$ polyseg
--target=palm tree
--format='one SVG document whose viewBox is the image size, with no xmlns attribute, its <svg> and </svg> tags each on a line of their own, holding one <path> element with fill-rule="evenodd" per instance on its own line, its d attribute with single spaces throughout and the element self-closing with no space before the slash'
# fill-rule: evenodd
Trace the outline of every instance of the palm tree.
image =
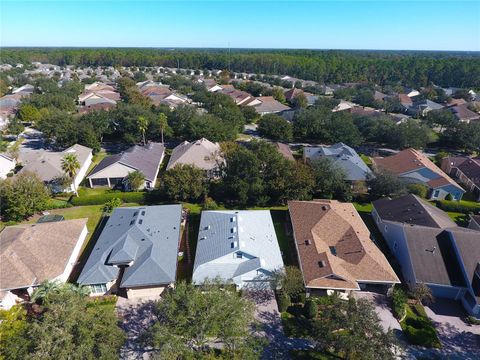
<svg viewBox="0 0 480 360">
<path fill-rule="evenodd" d="M 58 292 L 60 288 L 62 285 L 59 280 L 55 281 L 56 280 L 52 281 L 47 280 L 43 282 L 36 288 L 31 297 L 31 301 L 34 302 L 39 302 L 39 300 L 42 304 L 46 299 L 48 299 L 49 294 L 51 294 L 54 292 Z"/>
<path fill-rule="evenodd" d="M 161 139 L 162 145 L 164 142 L 164 131 L 168 125 L 167 118 L 165 114 L 164 113 L 160 113 L 158 117 L 159 122 L 161 131 Z"/>
<path fill-rule="evenodd" d="M 39 302 L 43 304 L 48 300 L 51 295 L 55 294 L 59 294 L 72 293 L 82 297 L 90 295 L 90 291 L 88 287 L 82 285 L 78 286 L 74 284 L 68 283 L 63 283 L 57 280 L 52 281 L 46 280 L 39 285 L 35 290 L 31 297 L 31 302 Z"/>
<path fill-rule="evenodd" d="M 417 284 L 416 284 L 412 291 L 412 295 L 418 304 L 419 303 L 424 303 L 427 305 L 432 304 L 435 300 L 435 299 L 430 288 L 424 283 L 419 283 Z"/>
<path fill-rule="evenodd" d="M 61 162 L 62 169 L 65 173 L 72 181 L 73 190 L 78 198 L 78 193 L 75 186 L 75 179 L 74 179 L 77 173 L 77 171 L 80 167 L 80 164 L 78 160 L 76 155 L 72 153 L 65 155 Z"/>
<path fill-rule="evenodd" d="M 140 171 L 136 170 L 134 171 L 129 173 L 126 178 L 131 190 L 135 191 L 139 189 L 141 187 L 145 180 L 145 175 Z"/>
<path fill-rule="evenodd" d="M 144 147 L 146 145 L 146 141 L 145 134 L 148 128 L 149 123 L 147 119 L 143 116 L 139 116 L 137 122 L 138 127 L 142 135 Z"/>
</svg>

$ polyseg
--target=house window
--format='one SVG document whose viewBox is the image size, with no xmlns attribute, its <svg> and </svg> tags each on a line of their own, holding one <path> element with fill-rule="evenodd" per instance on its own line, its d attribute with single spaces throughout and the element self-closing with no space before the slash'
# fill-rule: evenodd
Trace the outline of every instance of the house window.
<svg viewBox="0 0 480 360">
<path fill-rule="evenodd" d="M 331 252 L 332 255 L 336 256 L 337 254 L 337 250 L 335 246 L 330 246 L 329 248 Z"/>
<path fill-rule="evenodd" d="M 90 288 L 91 294 L 105 294 L 107 291 L 106 284 L 93 284 L 89 286 L 91 287 Z"/>
<path fill-rule="evenodd" d="M 439 196 L 440 192 L 440 190 L 435 190 L 433 194 L 433 198 L 434 196 L 435 198 Z"/>
<path fill-rule="evenodd" d="M 384 229 L 385 233 L 388 233 L 388 226 L 386 225 L 385 224 Z"/>
</svg>

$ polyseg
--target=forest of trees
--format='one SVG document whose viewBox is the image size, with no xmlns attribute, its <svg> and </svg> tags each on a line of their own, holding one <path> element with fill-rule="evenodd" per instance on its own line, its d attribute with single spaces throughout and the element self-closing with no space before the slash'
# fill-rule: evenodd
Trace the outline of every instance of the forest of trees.
<svg viewBox="0 0 480 360">
<path fill-rule="evenodd" d="M 307 80 L 329 83 L 356 82 L 368 82 L 382 85 L 399 82 L 405 85 L 417 87 L 426 86 L 432 83 L 442 86 L 469 87 L 480 88 L 480 58 L 477 53 L 461 52 L 371 51 L 305 50 L 260 50 L 234 49 L 230 51 L 225 49 L 147 49 L 125 48 L 121 49 L 109 48 L 88 49 L 46 48 L 2 48 L 1 62 L 14 64 L 36 61 L 61 65 L 102 66 L 161 66 L 197 69 L 227 69 L 231 71 L 267 74 L 285 74 Z"/>
</svg>

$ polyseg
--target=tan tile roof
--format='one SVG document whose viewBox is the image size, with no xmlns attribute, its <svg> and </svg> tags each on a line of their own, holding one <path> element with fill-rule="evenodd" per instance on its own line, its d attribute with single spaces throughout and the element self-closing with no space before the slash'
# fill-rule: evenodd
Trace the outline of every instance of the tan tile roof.
<svg viewBox="0 0 480 360">
<path fill-rule="evenodd" d="M 27 287 L 49 279 L 54 279 L 63 273 L 82 232 L 86 225 L 88 219 L 77 219 L 57 222 L 9 226 L 0 233 L 0 289 L 14 289 Z"/>
<path fill-rule="evenodd" d="M 430 180 L 427 184 L 432 188 L 443 186 L 449 184 L 449 183 L 459 188 L 461 188 L 457 183 L 431 161 L 427 156 L 415 149 L 410 148 L 402 151 L 394 155 L 384 158 L 373 158 L 374 166 L 381 170 L 386 170 L 396 175 L 400 175 L 409 172 L 425 167 L 438 175 L 438 178 Z"/>
<path fill-rule="evenodd" d="M 307 287 L 347 289 L 359 289 L 358 282 L 368 282 L 393 283 L 400 281 L 383 254 L 376 246 L 370 238 L 370 232 L 351 203 L 341 203 L 335 200 L 316 200 L 314 201 L 291 201 L 288 205 L 304 280 Z"/>
</svg>

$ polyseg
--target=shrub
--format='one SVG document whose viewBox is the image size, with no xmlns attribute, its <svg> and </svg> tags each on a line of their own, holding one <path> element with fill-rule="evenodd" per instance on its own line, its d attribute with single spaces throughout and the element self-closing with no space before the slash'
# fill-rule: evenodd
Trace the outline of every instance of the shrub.
<svg viewBox="0 0 480 360">
<path fill-rule="evenodd" d="M 392 310 L 394 315 L 397 319 L 401 319 L 404 316 L 405 312 L 405 308 L 407 301 L 407 296 L 405 292 L 401 287 L 397 286 L 395 286 L 392 293 Z"/>
<path fill-rule="evenodd" d="M 469 315 L 471 316 L 467 316 L 465 320 L 467 324 L 474 325 L 480 325 L 480 319 L 477 319 L 476 317 Z"/>
<path fill-rule="evenodd" d="M 461 201 L 456 201 L 438 200 L 436 203 L 439 208 L 447 212 L 456 212 L 468 214 L 471 213 L 480 213 L 480 203 L 469 202 Z"/>
<path fill-rule="evenodd" d="M 416 183 L 417 184 L 412 184 L 408 185 L 408 189 L 409 193 L 416 195 L 422 198 L 426 198 L 428 193 L 428 187 L 422 184 Z"/>
<path fill-rule="evenodd" d="M 79 197 L 73 197 L 71 200 L 72 205 L 76 206 L 93 205 L 102 205 L 115 198 L 119 199 L 126 203 L 141 203 L 141 204 L 145 202 L 145 192 L 129 192 L 127 193 L 108 193 L 100 195 L 94 195 Z"/>
<path fill-rule="evenodd" d="M 115 197 L 106 202 L 104 206 L 103 210 L 108 213 L 112 212 L 114 208 L 121 206 L 122 202 L 121 198 Z"/>
<path fill-rule="evenodd" d="M 306 318 L 311 319 L 315 318 L 318 312 L 318 308 L 317 304 L 313 301 L 311 300 L 307 300 L 305 304 L 304 310 L 304 314 Z"/>
<path fill-rule="evenodd" d="M 304 304 L 306 299 L 306 295 L 305 292 L 301 292 L 293 295 L 291 295 L 291 299 L 293 303 L 300 303 Z"/>
<path fill-rule="evenodd" d="M 408 324 L 403 331 L 411 344 L 423 346 L 428 347 L 439 347 L 438 339 L 434 328 L 430 326 L 428 327 L 417 328 Z"/>
<path fill-rule="evenodd" d="M 202 209 L 205 210 L 215 210 L 219 209 L 219 207 L 217 203 L 211 198 L 210 197 L 206 197 L 202 206 Z"/>
<path fill-rule="evenodd" d="M 284 312 L 287 310 L 291 303 L 290 298 L 287 294 L 283 293 L 280 293 L 278 297 L 278 308 L 280 312 Z"/>
<path fill-rule="evenodd" d="M 454 200 L 453 199 L 453 197 L 449 192 L 445 198 L 445 200 L 450 201 Z"/>
</svg>

